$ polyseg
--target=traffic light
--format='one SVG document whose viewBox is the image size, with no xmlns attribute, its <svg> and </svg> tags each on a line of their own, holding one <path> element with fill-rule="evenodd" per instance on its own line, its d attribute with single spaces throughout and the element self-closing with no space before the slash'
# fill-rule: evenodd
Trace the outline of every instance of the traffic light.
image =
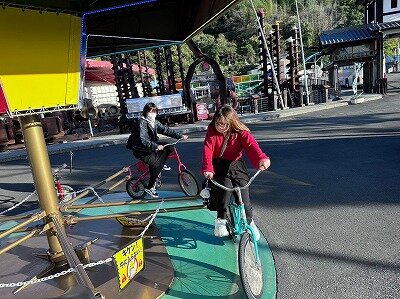
<svg viewBox="0 0 400 299">
<path fill-rule="evenodd" d="M 277 22 L 271 27 L 274 29 L 273 34 L 274 39 L 273 52 L 275 68 L 277 77 L 279 84 L 282 84 L 285 78 L 285 74 L 283 61 L 282 61 L 281 30 L 279 24 L 279 22 Z"/>
<path fill-rule="evenodd" d="M 279 26 L 279 23 L 274 24 L 276 25 L 272 25 L 273 31 L 274 42 L 273 45 L 274 51 L 274 55 L 278 61 L 279 61 L 282 56 L 281 43 L 281 30 Z"/>
<path fill-rule="evenodd" d="M 299 77 L 298 73 L 299 69 L 299 53 L 297 41 L 291 37 L 286 41 L 287 45 L 286 50 L 287 54 L 286 58 L 290 62 L 286 64 L 287 70 L 288 68 L 287 76 L 291 86 L 292 90 L 299 90 Z"/>
<path fill-rule="evenodd" d="M 291 95 L 292 103 L 297 106 L 299 101 L 300 93 L 300 87 L 298 71 L 299 70 L 298 49 L 296 42 L 291 36 L 286 42 L 286 51 L 287 55 L 286 57 L 286 61 L 290 61 L 286 65 L 287 73 L 286 71 L 287 87 Z"/>
</svg>

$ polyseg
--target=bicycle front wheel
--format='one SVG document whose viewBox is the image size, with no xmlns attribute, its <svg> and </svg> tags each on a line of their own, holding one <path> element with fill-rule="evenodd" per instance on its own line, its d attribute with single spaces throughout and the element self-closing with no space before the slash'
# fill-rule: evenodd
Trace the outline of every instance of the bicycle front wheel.
<svg viewBox="0 0 400 299">
<path fill-rule="evenodd" d="M 144 188 L 145 188 L 142 181 L 138 180 L 138 178 L 133 177 L 126 181 L 126 190 L 130 197 L 134 199 L 140 198 L 144 197 L 145 193 Z"/>
<path fill-rule="evenodd" d="M 67 202 L 71 200 L 76 197 L 76 193 L 73 188 L 68 185 L 61 185 L 62 195 L 62 200 L 65 202 Z"/>
<path fill-rule="evenodd" d="M 239 256 L 238 258 L 240 275 L 245 294 L 246 294 L 247 298 L 258 299 L 262 297 L 264 279 L 263 278 L 263 270 L 260 258 L 258 263 L 256 263 L 256 257 L 254 245 L 253 240 L 249 232 L 243 232 L 239 245 Z"/>
<path fill-rule="evenodd" d="M 189 196 L 194 196 L 199 194 L 200 190 L 199 191 L 199 186 L 197 181 L 193 174 L 189 171 L 189 170 L 185 169 L 180 173 L 179 172 L 178 178 L 179 184 L 184 193 Z"/>
</svg>

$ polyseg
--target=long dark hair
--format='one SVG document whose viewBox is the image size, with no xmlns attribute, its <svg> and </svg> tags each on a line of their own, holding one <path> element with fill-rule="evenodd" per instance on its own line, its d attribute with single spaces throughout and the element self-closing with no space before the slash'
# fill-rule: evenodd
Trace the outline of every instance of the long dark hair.
<svg viewBox="0 0 400 299">
<path fill-rule="evenodd" d="M 156 105 L 154 103 L 150 102 L 148 103 L 146 103 L 143 109 L 142 114 L 145 118 L 149 112 L 154 111 L 158 114 L 158 109 Z"/>
</svg>

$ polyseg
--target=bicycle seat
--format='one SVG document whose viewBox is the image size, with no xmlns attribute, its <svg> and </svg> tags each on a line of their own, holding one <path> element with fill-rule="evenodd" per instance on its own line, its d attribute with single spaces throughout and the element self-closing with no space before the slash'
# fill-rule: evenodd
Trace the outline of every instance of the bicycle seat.
<svg viewBox="0 0 400 299">
<path fill-rule="evenodd" d="M 78 284 L 69 288 L 65 293 L 60 296 L 56 297 L 42 298 L 45 299 L 96 299 L 96 298 L 91 289 L 83 285 Z"/>
</svg>

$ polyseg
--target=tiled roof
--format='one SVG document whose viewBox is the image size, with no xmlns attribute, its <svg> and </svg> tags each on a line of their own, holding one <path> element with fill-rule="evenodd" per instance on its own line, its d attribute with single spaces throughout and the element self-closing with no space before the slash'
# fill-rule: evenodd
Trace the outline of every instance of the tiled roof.
<svg viewBox="0 0 400 299">
<path fill-rule="evenodd" d="M 353 42 L 365 40 L 376 39 L 376 30 L 378 29 L 377 24 L 366 24 L 366 25 L 354 27 L 341 28 L 322 32 L 319 37 L 322 46 L 326 46 L 335 44 Z"/>
<path fill-rule="evenodd" d="M 381 31 L 385 31 L 386 30 L 400 28 L 400 21 L 391 21 L 393 22 L 380 23 L 378 24 Z"/>
</svg>

